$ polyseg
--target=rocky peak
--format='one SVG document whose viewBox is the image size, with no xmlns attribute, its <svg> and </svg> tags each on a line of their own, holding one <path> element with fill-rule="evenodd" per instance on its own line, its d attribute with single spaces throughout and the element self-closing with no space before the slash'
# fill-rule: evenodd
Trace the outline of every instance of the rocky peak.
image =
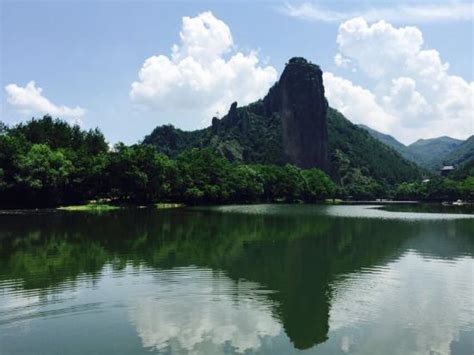
<svg viewBox="0 0 474 355">
<path fill-rule="evenodd" d="M 272 112 L 278 112 L 282 118 L 284 152 L 287 162 L 305 168 L 318 167 L 328 171 L 327 147 L 328 143 L 327 122 L 327 111 L 328 105 L 325 98 L 321 68 L 301 57 L 294 57 L 289 60 L 279 80 L 272 88 L 264 100 L 265 107 L 268 114 Z"/>
</svg>

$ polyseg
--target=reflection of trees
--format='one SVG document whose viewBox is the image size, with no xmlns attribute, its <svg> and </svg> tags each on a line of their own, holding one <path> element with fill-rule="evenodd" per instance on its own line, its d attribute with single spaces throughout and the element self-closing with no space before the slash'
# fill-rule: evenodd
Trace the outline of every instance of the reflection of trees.
<svg viewBox="0 0 474 355">
<path fill-rule="evenodd" d="M 257 282 L 277 292 L 267 295 L 277 305 L 275 310 L 284 325 L 286 332 L 297 348 L 304 349 L 324 341 L 327 337 L 331 291 L 328 285 L 336 278 L 359 269 L 385 263 L 398 256 L 408 245 L 430 254 L 442 251 L 442 257 L 454 257 L 467 252 L 473 254 L 472 221 L 445 221 L 434 228 L 427 222 L 408 223 L 404 221 L 390 220 L 335 218 L 307 214 L 279 215 L 253 215 L 182 210 L 167 211 L 141 210 L 117 211 L 100 216 L 78 213 L 56 213 L 49 215 L 32 215 L 0 216 L 0 280 L 22 279 L 24 289 L 42 289 L 47 293 L 47 288 L 66 281 L 73 283 L 79 274 L 97 275 L 106 263 L 120 271 L 127 265 L 146 265 L 157 268 L 194 265 L 223 270 L 234 280 L 243 279 Z M 437 248 L 442 243 L 448 243 L 450 247 Z"/>
</svg>

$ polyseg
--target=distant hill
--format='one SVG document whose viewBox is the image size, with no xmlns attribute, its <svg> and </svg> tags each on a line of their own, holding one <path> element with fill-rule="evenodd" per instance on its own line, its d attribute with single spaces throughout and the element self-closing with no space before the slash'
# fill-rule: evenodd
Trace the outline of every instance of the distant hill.
<svg viewBox="0 0 474 355">
<path fill-rule="evenodd" d="M 420 176 L 420 172 L 416 165 L 403 158 L 400 154 L 373 138 L 364 130 L 353 124 L 340 113 L 328 107 L 325 97 L 320 68 L 302 58 L 292 58 L 286 66 L 280 79 L 263 99 L 243 107 L 237 107 L 237 103 L 232 104 L 227 114 L 221 119 L 213 118 L 211 126 L 205 129 L 189 132 L 183 131 L 168 125 L 155 128 L 151 134 L 145 137 L 143 143 L 153 145 L 165 154 L 174 157 L 186 149 L 197 147 L 209 147 L 232 161 L 239 161 L 249 163 L 282 165 L 288 163 L 304 168 L 317 167 L 323 169 L 337 179 L 342 179 L 343 175 L 355 172 L 357 176 L 365 175 L 378 181 L 391 184 L 404 181 L 414 180 Z"/>
<path fill-rule="evenodd" d="M 453 165 L 458 166 L 462 165 L 474 159 L 474 136 L 471 136 L 465 141 L 448 154 L 443 160 L 445 164 Z"/>
<path fill-rule="evenodd" d="M 474 137 L 472 136 L 465 141 L 445 136 L 429 139 L 421 139 L 407 146 L 397 140 L 392 136 L 384 134 L 364 125 L 358 125 L 370 133 L 370 135 L 386 145 L 391 147 L 401 154 L 405 158 L 418 164 L 419 166 L 434 172 L 439 170 L 444 165 L 461 165 L 474 157 Z"/>
<path fill-rule="evenodd" d="M 435 171 L 442 167 L 447 156 L 458 148 L 464 141 L 445 136 L 436 138 L 428 139 L 421 139 L 409 145 L 408 149 L 420 165 L 429 169 Z"/>
<path fill-rule="evenodd" d="M 416 159 L 410 151 L 407 146 L 397 140 L 397 139 L 390 135 L 382 133 L 367 126 L 360 123 L 358 126 L 368 131 L 370 135 L 383 143 L 391 147 L 401 154 L 405 159 L 416 162 Z"/>
</svg>

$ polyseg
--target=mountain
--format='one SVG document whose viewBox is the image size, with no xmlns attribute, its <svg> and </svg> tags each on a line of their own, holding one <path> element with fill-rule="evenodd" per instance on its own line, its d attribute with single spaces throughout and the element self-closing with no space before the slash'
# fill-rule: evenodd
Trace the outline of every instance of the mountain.
<svg viewBox="0 0 474 355">
<path fill-rule="evenodd" d="M 288 163 L 304 168 L 319 167 L 339 180 L 348 174 L 363 175 L 384 182 L 391 183 L 412 180 L 420 176 L 416 165 L 403 158 L 393 149 L 388 147 L 372 137 L 364 130 L 351 123 L 340 113 L 328 107 L 325 97 L 321 69 L 303 58 L 292 58 L 287 64 L 279 80 L 262 99 L 243 107 L 238 107 L 236 102 L 232 104 L 227 114 L 221 119 L 214 117 L 210 127 L 200 130 L 189 132 L 180 130 L 168 125 L 155 128 L 151 134 L 145 137 L 143 143 L 153 145 L 165 154 L 174 157 L 184 150 L 195 147 L 203 148 L 209 147 L 231 160 L 249 163 L 282 165 Z"/>
<path fill-rule="evenodd" d="M 144 144 L 152 144 L 165 153 L 174 156 L 184 149 L 191 147 L 212 147 L 230 160 L 258 163 L 281 164 L 290 163 L 303 168 L 318 167 L 329 171 L 327 144 L 327 102 L 325 98 L 321 69 L 302 58 L 291 58 L 279 80 L 270 90 L 264 99 L 244 107 L 237 107 L 236 101 L 232 104 L 226 116 L 221 119 L 213 118 L 211 127 L 204 130 L 185 132 L 169 126 L 158 127 L 144 139 Z"/>
<path fill-rule="evenodd" d="M 444 164 L 449 165 L 461 166 L 474 159 L 474 134 L 448 154 L 444 159 Z"/>
<path fill-rule="evenodd" d="M 405 158 L 416 163 L 420 166 L 426 169 L 437 172 L 443 165 L 461 165 L 474 157 L 474 137 L 472 136 L 465 141 L 445 136 L 429 139 L 421 139 L 407 146 L 397 140 L 392 136 L 384 134 L 364 125 L 358 125 L 362 128 L 369 132 L 370 135 L 386 145 L 393 148 Z"/>
<path fill-rule="evenodd" d="M 459 180 L 465 179 L 469 177 L 473 177 L 474 175 L 474 158 L 469 159 L 471 160 L 464 161 L 462 165 L 458 165 L 456 170 L 453 171 L 450 175 L 450 177 Z"/>
<path fill-rule="evenodd" d="M 425 167 L 430 170 L 436 171 L 444 165 L 443 161 L 446 157 L 463 143 L 464 141 L 445 136 L 429 139 L 421 139 L 409 145 L 408 148 L 410 152 L 421 166 Z"/>
<path fill-rule="evenodd" d="M 378 181 L 386 182 L 391 184 L 400 182 L 409 181 L 419 178 L 421 173 L 416 164 L 405 159 L 394 149 L 382 143 L 378 140 L 374 138 L 365 130 L 352 123 L 339 112 L 335 109 L 329 108 L 328 113 L 328 125 L 329 149 L 333 166 L 333 176 L 342 178 L 348 168 L 342 165 L 348 164 L 350 169 L 360 169 L 366 176 L 370 176 Z M 348 160 L 348 162 L 341 164 L 341 160 Z"/>
<path fill-rule="evenodd" d="M 362 124 L 357 125 L 367 131 L 368 131 L 371 136 L 388 146 L 391 147 L 401 154 L 405 159 L 416 162 L 416 159 L 410 151 L 407 146 L 397 140 L 397 139 L 390 135 L 382 133 L 367 126 Z"/>
</svg>

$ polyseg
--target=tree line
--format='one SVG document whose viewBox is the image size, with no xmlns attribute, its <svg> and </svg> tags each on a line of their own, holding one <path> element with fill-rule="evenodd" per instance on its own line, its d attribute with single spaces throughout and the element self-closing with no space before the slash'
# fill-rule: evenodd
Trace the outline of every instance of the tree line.
<svg viewBox="0 0 474 355">
<path fill-rule="evenodd" d="M 190 204 L 244 203 L 262 201 L 298 201 L 313 202 L 334 196 L 337 188 L 330 178 L 319 169 L 302 170 L 292 165 L 283 166 L 234 164 L 209 149 L 189 149 L 174 159 L 160 153 L 151 145 L 138 144 L 129 146 L 119 143 L 110 149 L 102 133 L 98 130 L 83 131 L 78 125 L 72 126 L 63 121 L 46 116 L 10 128 L 2 124 L 0 132 L 0 206 L 5 207 L 39 207 L 81 203 L 90 200 L 105 199 L 134 204 L 148 204 L 160 201 L 172 201 Z"/>
<path fill-rule="evenodd" d="M 394 198 L 398 200 L 410 200 L 436 202 L 450 201 L 459 200 L 474 201 L 474 175 L 469 176 L 462 180 L 456 180 L 452 178 L 447 178 L 437 177 L 425 182 L 419 182 L 403 183 L 398 185 L 394 193 Z"/>
<path fill-rule="evenodd" d="M 172 159 L 156 150 L 153 146 L 144 144 L 126 145 L 120 142 L 110 149 L 103 135 L 98 129 L 86 131 L 79 127 L 45 115 L 42 119 L 36 119 L 10 127 L 0 123 L 0 206 L 4 208 L 41 207 L 76 204 L 92 200 L 106 199 L 120 203 L 149 204 L 160 202 L 178 202 L 188 204 L 212 204 L 266 202 L 316 202 L 331 198 L 343 198 L 366 199 L 393 197 L 401 199 L 420 199 L 441 200 L 463 198 L 474 199 L 474 176 L 468 176 L 462 180 L 438 179 L 426 184 L 413 182 L 394 187 L 367 177 L 362 171 L 354 170 L 337 184 L 325 173 L 316 168 L 304 170 L 289 164 L 284 166 L 253 164 L 239 164 L 230 162 L 210 149 L 189 149 Z"/>
</svg>

